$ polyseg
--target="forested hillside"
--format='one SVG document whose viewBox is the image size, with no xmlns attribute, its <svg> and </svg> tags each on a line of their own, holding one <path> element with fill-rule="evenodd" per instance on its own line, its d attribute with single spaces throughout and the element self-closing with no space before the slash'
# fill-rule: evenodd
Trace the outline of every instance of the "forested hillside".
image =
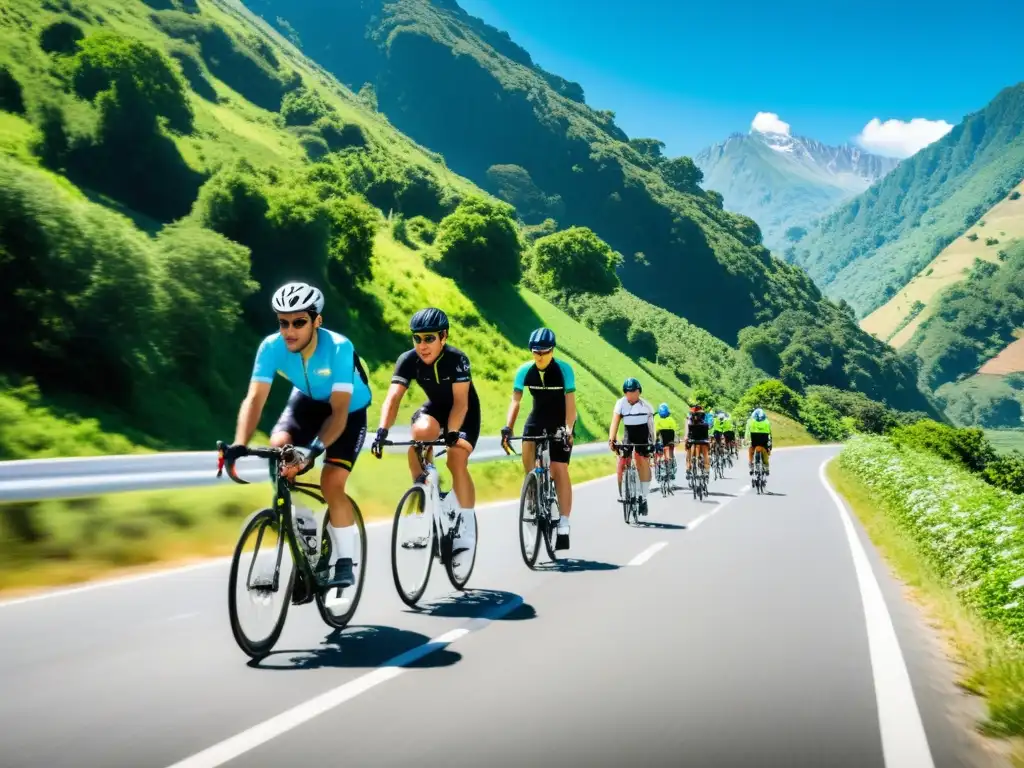
<svg viewBox="0 0 1024 768">
<path fill-rule="evenodd" d="M 757 338 L 771 337 L 775 355 L 764 358 L 786 366 L 774 371 L 796 387 L 815 382 L 845 387 L 865 382 L 871 394 L 904 407 L 927 407 L 922 395 L 909 382 L 914 372 L 880 343 L 859 331 L 849 314 L 826 302 L 806 274 L 771 256 L 753 219 L 724 211 L 720 193 L 700 189 L 702 175 L 689 157 L 666 158 L 657 139 L 628 137 L 614 122 L 614 113 L 588 108 L 582 88 L 534 65 L 529 53 L 500 31 L 465 13 L 454 0 L 362 0 L 342 4 L 303 0 L 248 0 L 248 4 L 419 143 L 443 154 L 448 165 L 515 205 L 526 224 L 541 228 L 587 226 L 625 257 L 618 270 L 627 291 L 684 317 L 730 343 L 737 343 L 741 329 L 758 325 Z M 828 354 L 789 334 L 790 323 L 777 319 L 788 311 L 801 312 L 815 338 L 857 337 L 863 356 L 832 342 Z M 723 297 L 730 297 L 728 312 L 723 310 Z"/>
<path fill-rule="evenodd" d="M 828 216 L 798 244 L 791 260 L 804 267 L 829 296 L 845 298 L 862 317 L 891 298 L 927 264 L 1024 178 L 1024 82 L 1001 91 L 985 108 L 964 118 L 950 133 L 903 162 L 884 179 Z"/>
<path fill-rule="evenodd" d="M 313 279 L 327 293 L 326 324 L 350 335 L 369 368 L 378 405 L 396 356 L 407 347 L 407 317 L 424 304 L 443 305 L 453 319 L 452 342 L 470 352 L 477 374 L 487 431 L 503 422 L 510 384 L 530 330 L 547 323 L 559 333 L 560 355 L 574 363 L 581 389 L 581 437 L 601 435 L 624 377 L 641 376 L 648 396 L 680 406 L 695 385 L 712 388 L 731 401 L 764 376 L 745 355 L 679 318 L 654 323 L 614 308 L 630 300 L 614 272 L 619 256 L 590 232 L 523 231 L 511 208 L 445 168 L 443 158 L 406 138 L 362 98 L 340 84 L 241 6 L 207 0 L 91 1 L 12 0 L 0 7 L 0 296 L 12 317 L 27 319 L 22 331 L 5 337 L 0 374 L 0 458 L 130 450 L 130 443 L 158 448 L 205 448 L 231 433 L 258 340 L 272 329 L 268 295 L 284 279 Z M 607 302 L 608 312 L 578 322 L 526 287 L 523 280 L 552 297 L 586 289 Z M 584 285 L 570 286 L 566 271 L 577 236 L 587 237 L 599 259 Z M 276 387 L 262 426 L 269 427 L 289 388 Z"/>
</svg>

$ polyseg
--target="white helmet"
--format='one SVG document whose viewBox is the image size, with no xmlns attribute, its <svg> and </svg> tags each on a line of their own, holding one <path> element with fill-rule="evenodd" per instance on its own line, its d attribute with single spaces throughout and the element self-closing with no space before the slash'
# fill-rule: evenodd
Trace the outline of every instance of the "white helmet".
<svg viewBox="0 0 1024 768">
<path fill-rule="evenodd" d="M 272 300 L 272 307 L 275 312 L 282 313 L 291 313 L 311 310 L 321 315 L 324 304 L 324 296 L 320 290 L 310 285 L 300 282 L 293 282 L 283 286 L 274 293 Z"/>
</svg>

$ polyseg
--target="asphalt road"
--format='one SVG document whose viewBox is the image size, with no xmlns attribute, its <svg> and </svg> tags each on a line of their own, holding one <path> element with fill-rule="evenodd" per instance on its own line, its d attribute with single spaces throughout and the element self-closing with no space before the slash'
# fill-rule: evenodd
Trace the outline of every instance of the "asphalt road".
<svg viewBox="0 0 1024 768">
<path fill-rule="evenodd" d="M 354 624 L 338 634 L 323 625 L 313 604 L 292 609 L 276 651 L 258 665 L 249 663 L 231 637 L 225 599 L 226 562 L 0 605 L 0 765 L 4 768 L 137 768 L 324 765 L 377 766 L 847 766 L 851 768 L 992 765 L 959 719 L 964 707 L 917 612 L 906 603 L 856 522 L 849 530 L 868 555 L 857 554 L 840 511 L 818 473 L 835 448 L 778 450 L 766 497 L 751 492 L 744 468 L 711 485 L 712 497 L 698 504 L 687 490 L 665 500 L 652 491 L 650 514 L 641 528 L 624 525 L 611 479 L 581 485 L 575 492 L 571 550 L 558 565 L 531 573 L 519 555 L 517 511 L 512 503 L 481 510 L 479 558 L 467 593 L 454 593 L 436 564 L 422 612 L 402 605 L 391 582 L 387 525 L 370 528 L 367 582 Z"/>
</svg>

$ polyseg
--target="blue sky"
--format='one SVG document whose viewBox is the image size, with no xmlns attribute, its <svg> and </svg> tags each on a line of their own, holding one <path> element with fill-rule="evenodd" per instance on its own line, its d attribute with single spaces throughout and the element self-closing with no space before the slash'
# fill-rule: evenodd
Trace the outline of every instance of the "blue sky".
<svg viewBox="0 0 1024 768">
<path fill-rule="evenodd" d="M 616 111 L 616 122 L 632 137 L 655 137 L 667 142 L 666 154 L 692 154 L 733 132 L 746 132 L 757 112 L 774 113 L 796 133 L 834 144 L 850 141 L 897 157 L 947 131 L 922 122 L 904 125 L 915 118 L 956 124 L 967 114 L 982 108 L 1000 89 L 1024 80 L 1024 61 L 1020 42 L 1024 27 L 1024 0 L 937 1 L 745 0 L 694 3 L 683 0 L 457 0 L 466 11 L 509 33 L 541 67 L 582 84 L 589 106 Z M 873 119 L 894 122 L 858 140 L 863 128 Z"/>
</svg>

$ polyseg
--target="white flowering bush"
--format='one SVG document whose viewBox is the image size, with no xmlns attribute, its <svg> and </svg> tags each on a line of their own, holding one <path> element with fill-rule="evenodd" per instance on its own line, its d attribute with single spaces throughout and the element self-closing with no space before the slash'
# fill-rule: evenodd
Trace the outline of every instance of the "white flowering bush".
<svg viewBox="0 0 1024 768">
<path fill-rule="evenodd" d="M 897 446 L 885 437 L 861 435 L 852 438 L 839 456 L 839 465 L 873 491 L 875 500 L 903 532 L 915 541 L 920 551 L 954 587 L 963 603 L 1002 627 L 1016 643 L 1024 642 L 1024 496 L 995 488 L 971 472 L 931 454 Z"/>
</svg>

